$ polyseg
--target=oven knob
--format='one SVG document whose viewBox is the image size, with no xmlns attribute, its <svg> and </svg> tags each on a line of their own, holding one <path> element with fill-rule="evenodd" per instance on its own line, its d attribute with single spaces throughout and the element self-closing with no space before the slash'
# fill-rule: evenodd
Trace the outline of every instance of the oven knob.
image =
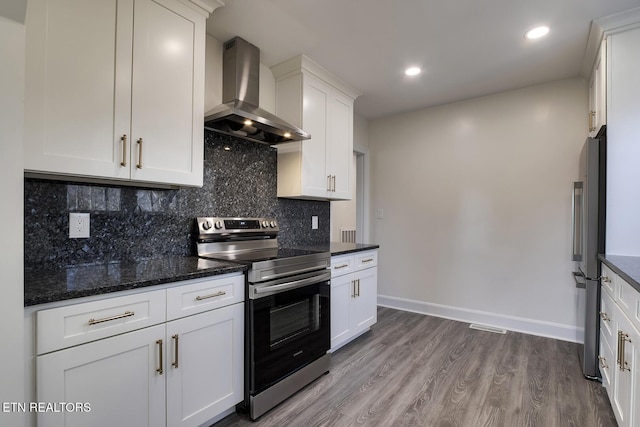
<svg viewBox="0 0 640 427">
<path fill-rule="evenodd" d="M 223 225 L 221 221 L 216 221 L 214 225 L 214 226 L 216 229 L 220 229 L 224 226 Z"/>
<path fill-rule="evenodd" d="M 262 220 L 262 226 L 263 228 L 267 228 L 269 225 L 268 221 L 264 220 L 263 222 Z"/>
<path fill-rule="evenodd" d="M 202 227 L 204 230 L 208 230 L 211 229 L 212 225 L 210 221 L 206 220 L 202 223 Z"/>
<path fill-rule="evenodd" d="M 276 226 L 276 222 L 275 221 L 271 221 L 270 223 L 270 227 L 273 228 L 277 227 Z"/>
</svg>

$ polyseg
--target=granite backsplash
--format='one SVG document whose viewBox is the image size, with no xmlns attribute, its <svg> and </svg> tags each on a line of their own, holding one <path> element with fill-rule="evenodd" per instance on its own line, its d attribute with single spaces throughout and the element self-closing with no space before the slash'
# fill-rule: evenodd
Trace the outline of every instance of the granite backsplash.
<svg viewBox="0 0 640 427">
<path fill-rule="evenodd" d="M 24 187 L 25 199 L 24 233 L 26 271 L 102 262 L 139 260 L 167 255 L 195 255 L 195 241 L 197 233 L 194 218 L 198 216 L 224 216 L 275 217 L 279 220 L 281 231 L 279 236 L 280 246 L 310 246 L 329 242 L 330 230 L 330 202 L 284 199 L 277 199 L 277 152 L 274 148 L 205 130 L 204 183 L 202 188 L 154 189 L 139 187 L 80 183 L 26 178 Z M 69 212 L 90 212 L 90 238 L 72 239 L 68 237 Z M 319 230 L 311 230 L 311 215 L 319 216 Z"/>
</svg>

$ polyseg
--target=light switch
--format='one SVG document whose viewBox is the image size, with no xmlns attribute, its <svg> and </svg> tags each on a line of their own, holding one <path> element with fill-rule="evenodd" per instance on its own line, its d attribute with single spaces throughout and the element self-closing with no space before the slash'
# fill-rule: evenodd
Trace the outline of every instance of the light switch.
<svg viewBox="0 0 640 427">
<path fill-rule="evenodd" d="M 317 230 L 318 228 L 318 216 L 312 216 L 312 230 Z"/>
<path fill-rule="evenodd" d="M 377 211 L 377 219 L 383 219 L 384 217 L 384 210 L 382 208 L 378 208 Z"/>
</svg>

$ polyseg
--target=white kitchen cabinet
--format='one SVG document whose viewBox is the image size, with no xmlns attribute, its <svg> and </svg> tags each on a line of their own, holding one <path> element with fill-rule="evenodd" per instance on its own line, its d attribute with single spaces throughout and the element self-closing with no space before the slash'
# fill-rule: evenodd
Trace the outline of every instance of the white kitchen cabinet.
<svg viewBox="0 0 640 427">
<path fill-rule="evenodd" d="M 199 426 L 243 400 L 244 340 L 244 304 L 235 304 L 196 315 L 168 322 L 166 338 L 168 344 L 167 379 L 167 426 Z"/>
<path fill-rule="evenodd" d="M 332 272 L 331 285 L 331 352 L 335 351 L 368 330 L 377 320 L 377 251 L 368 251 L 355 254 L 343 255 L 332 257 L 331 268 Z M 363 264 L 362 260 L 372 260 Z"/>
<path fill-rule="evenodd" d="M 634 289 L 619 276 L 603 265 L 603 275 L 602 284 L 609 283 L 614 290 L 613 296 L 607 291 L 602 292 L 600 315 L 600 369 L 605 387 L 609 396 L 619 427 L 637 427 L 640 423 L 640 400 L 638 396 L 640 392 L 640 293 Z"/>
<path fill-rule="evenodd" d="M 29 0 L 27 14 L 26 77 L 24 166 L 27 173 L 52 177 L 60 176 L 177 185 L 202 186 L 205 22 L 212 9 L 200 2 L 173 0 Z"/>
<path fill-rule="evenodd" d="M 595 137 L 600 128 L 606 124 L 606 99 L 607 77 L 606 70 L 607 58 L 606 54 L 607 48 L 606 40 L 603 39 L 594 64 L 589 81 L 589 136 Z"/>
<path fill-rule="evenodd" d="M 614 317 L 616 309 L 614 303 L 613 296 L 604 290 L 604 286 L 605 282 L 610 283 L 613 277 L 610 272 L 607 276 L 603 266 L 601 283 L 603 284 L 603 292 L 601 292 L 600 315 L 600 334 L 599 359 L 599 366 L 602 378 L 602 383 L 611 399 L 613 395 L 612 384 L 612 376 L 615 372 L 616 365 L 615 360 L 614 351 L 616 344 L 615 338 L 616 334 L 615 329 L 615 319 Z"/>
<path fill-rule="evenodd" d="M 122 426 L 165 426 L 165 378 L 156 371 L 161 367 L 161 353 L 159 340 L 164 337 L 164 325 L 157 325 L 136 331 L 42 355 L 37 357 L 37 402 L 49 403 L 58 402 L 89 404 L 89 411 L 63 408 L 64 413 L 51 411 L 38 412 L 38 427 L 87 426 L 103 427 Z"/>
<path fill-rule="evenodd" d="M 38 311 L 36 337 L 37 347 L 37 402 L 58 402 L 89 403 L 90 413 L 76 411 L 72 414 L 62 415 L 58 412 L 38 413 L 38 426 L 111 426 L 115 425 L 156 426 L 199 426 L 216 418 L 243 400 L 244 378 L 244 274 L 233 274 L 213 278 L 197 279 L 179 283 L 166 289 L 143 292 Z M 100 329 L 95 336 L 87 333 L 94 325 Z M 162 316 L 157 315 L 159 301 L 162 301 Z M 76 340 L 61 339 L 79 334 Z M 171 320 L 165 323 L 167 312 Z M 85 318 L 85 322 L 77 322 L 80 317 Z M 146 294 L 153 294 L 153 298 L 146 298 Z M 53 339 L 47 339 L 44 335 L 52 335 Z M 118 308 L 122 313 L 112 314 Z"/>
<path fill-rule="evenodd" d="M 312 199 L 347 200 L 351 199 L 353 142 L 353 104 L 359 93 L 304 56 L 298 56 L 271 68 L 276 81 L 276 111 L 277 115 L 311 134 L 311 139 L 278 145 L 278 197 Z"/>
</svg>

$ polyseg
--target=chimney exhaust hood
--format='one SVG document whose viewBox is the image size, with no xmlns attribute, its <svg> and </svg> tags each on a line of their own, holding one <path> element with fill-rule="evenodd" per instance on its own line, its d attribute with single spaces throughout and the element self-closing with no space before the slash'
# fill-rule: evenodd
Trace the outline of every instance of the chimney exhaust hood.
<svg viewBox="0 0 640 427">
<path fill-rule="evenodd" d="M 223 44 L 223 103 L 205 114 L 204 124 L 205 129 L 269 145 L 309 139 L 311 135 L 259 107 L 259 81 L 260 53 L 258 48 L 239 37 L 235 37 Z"/>
</svg>

